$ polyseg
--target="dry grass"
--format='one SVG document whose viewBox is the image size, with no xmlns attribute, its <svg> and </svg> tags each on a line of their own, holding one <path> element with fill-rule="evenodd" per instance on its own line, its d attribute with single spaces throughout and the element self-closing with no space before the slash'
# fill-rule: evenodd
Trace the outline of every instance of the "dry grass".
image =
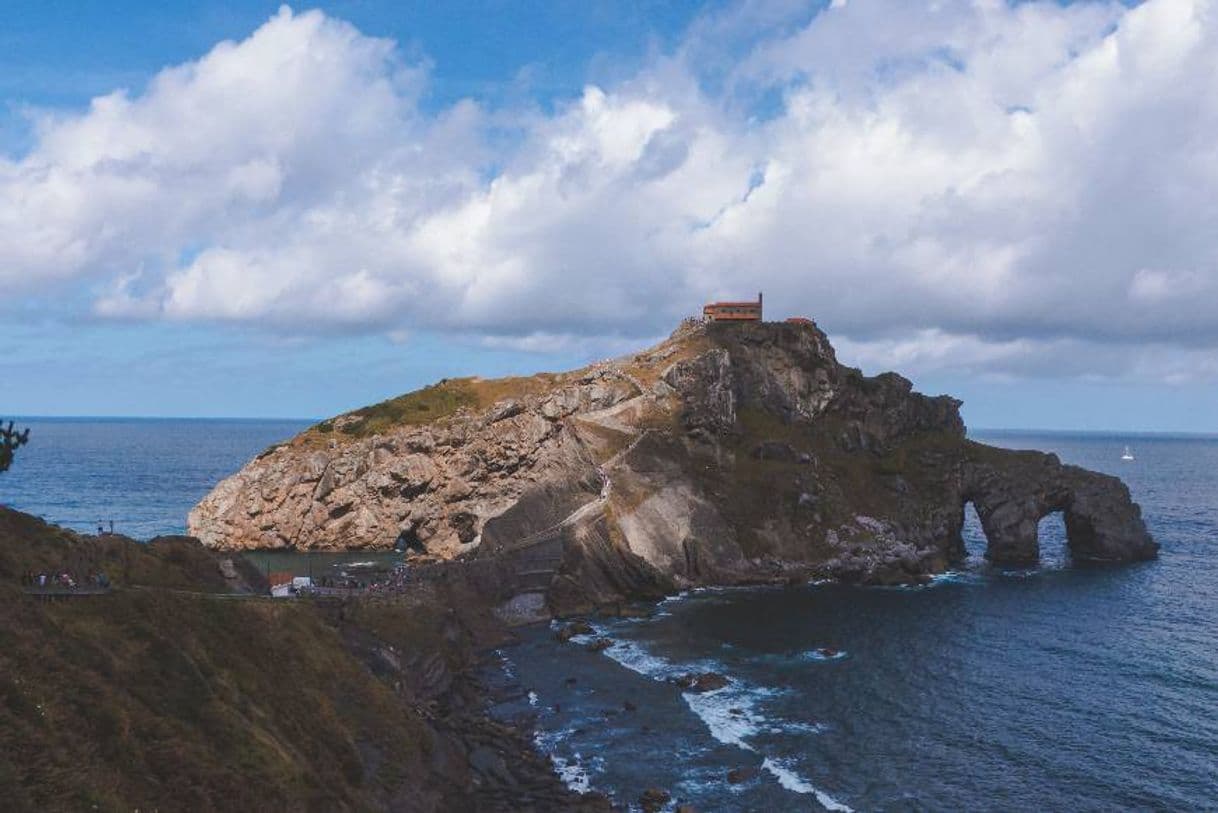
<svg viewBox="0 0 1218 813">
<path fill-rule="evenodd" d="M 433 385 L 372 405 L 358 409 L 339 418 L 326 420 L 307 430 L 294 442 L 315 446 L 344 437 L 365 437 L 386 432 L 399 427 L 425 425 L 451 417 L 463 409 L 480 411 L 508 398 L 521 399 L 550 391 L 579 373 L 566 374 L 540 373 L 532 376 L 510 377 L 497 379 L 465 378 L 446 379 Z"/>
<path fill-rule="evenodd" d="M 414 793 L 428 780 L 433 735 L 426 721 L 354 657 L 327 612 L 310 604 L 212 598 L 161 591 L 118 590 L 105 596 L 44 604 L 22 595 L 14 575 L 31 567 L 71 558 L 93 542 L 0 508 L 0 697 L 0 779 L 4 810 L 376 810 L 401 789 Z M 141 580 L 208 590 L 216 557 L 195 544 L 196 551 L 156 550 L 129 552 Z M 441 613 L 416 610 L 403 619 L 379 618 L 379 625 L 396 631 L 399 646 L 434 646 Z M 103 543 L 102 560 L 125 540 L 115 537 Z M 204 581 L 188 584 L 196 571 Z"/>
<path fill-rule="evenodd" d="M 633 376 L 646 386 L 649 387 L 659 380 L 664 370 L 673 364 L 694 358 L 711 349 L 713 344 L 704 332 L 697 332 L 674 339 L 669 339 L 653 348 L 630 356 L 619 365 L 624 371 Z"/>
<path fill-rule="evenodd" d="M 351 438 L 362 438 L 404 427 L 424 425 L 450 418 L 463 409 L 480 411 L 506 399 L 522 399 L 538 396 L 578 381 L 592 368 L 583 368 L 564 373 L 541 372 L 533 375 L 492 379 L 474 377 L 446 379 L 427 387 L 323 421 L 302 433 L 290 442 L 293 447 L 318 448 Z M 712 346 L 704 332 L 695 332 L 631 356 L 616 366 L 646 387 L 651 387 L 671 364 L 695 357 Z M 263 455 L 271 453 L 276 447 L 271 447 Z"/>
</svg>

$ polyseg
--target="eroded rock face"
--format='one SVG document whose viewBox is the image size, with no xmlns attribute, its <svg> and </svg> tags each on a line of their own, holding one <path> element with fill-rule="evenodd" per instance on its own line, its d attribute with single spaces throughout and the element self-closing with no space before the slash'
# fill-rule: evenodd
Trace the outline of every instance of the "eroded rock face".
<svg viewBox="0 0 1218 813">
<path fill-rule="evenodd" d="M 576 438 L 562 428 L 562 418 L 574 411 L 615 404 L 638 393 L 633 384 L 618 377 L 603 375 L 532 401 L 503 400 L 481 414 L 461 413 L 442 423 L 407 427 L 366 438 L 347 438 L 337 432 L 273 448 L 218 485 L 189 515 L 190 531 L 207 545 L 221 549 L 282 548 L 318 549 L 391 548 L 400 541 L 447 558 L 477 546 L 485 521 L 510 509 L 527 490 L 544 481 L 563 483 L 593 480 L 595 465 Z"/>
<path fill-rule="evenodd" d="M 681 586 L 832 577 L 869 584 L 920 581 L 964 558 L 961 534 L 966 503 L 974 502 L 988 538 L 990 559 L 1001 564 L 1028 564 L 1038 557 L 1037 524 L 1046 513 L 1063 512 L 1072 554 L 1079 560 L 1132 561 L 1154 557 L 1157 550 L 1125 486 L 1117 479 L 1063 464 L 1052 455 L 995 449 L 967 440 L 955 398 L 922 396 L 895 372 L 869 377 L 839 364 L 825 335 L 811 324 L 685 324 L 668 342 L 634 356 L 534 383 L 482 407 L 469 407 L 426 425 L 397 427 L 363 439 L 312 432 L 271 450 L 219 485 L 190 515 L 191 532 L 218 549 L 291 547 L 330 549 L 391 546 L 399 540 L 445 559 L 464 552 L 503 560 L 519 581 L 496 589 L 544 592 L 553 611 L 569 613 L 603 609 L 637 596 L 659 596 Z"/>
<path fill-rule="evenodd" d="M 1002 456 L 999 462 L 966 462 L 962 469 L 963 499 L 974 503 L 988 541 L 987 556 L 993 562 L 1006 565 L 1034 565 L 1039 557 L 1037 525 L 1045 515 L 1061 511 L 1064 516 L 1070 553 L 1075 560 L 1123 562 L 1154 558 L 1158 550 L 1141 519 L 1140 508 L 1131 499 L 1127 487 L 1117 478 L 1061 464 L 1055 455 L 1035 453 Z"/>
</svg>

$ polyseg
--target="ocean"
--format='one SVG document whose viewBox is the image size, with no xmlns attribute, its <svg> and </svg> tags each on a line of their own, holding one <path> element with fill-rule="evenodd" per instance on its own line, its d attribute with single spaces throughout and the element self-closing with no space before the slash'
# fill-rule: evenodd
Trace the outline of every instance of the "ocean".
<svg viewBox="0 0 1218 813">
<path fill-rule="evenodd" d="M 927 587 L 894 589 L 813 585 L 796 589 L 705 590 L 671 598 L 649 619 L 595 620 L 595 627 L 615 643 L 601 654 L 558 642 L 546 626 L 523 630 L 520 643 L 501 651 L 502 664 L 528 692 L 496 713 L 535 720 L 537 741 L 571 785 L 601 790 L 628 804 L 653 785 L 702 810 L 1218 810 L 1218 438 L 1050 433 L 975 432 L 974 438 L 997 445 L 1055 451 L 1066 461 L 1118 475 L 1128 483 L 1162 549 L 1159 561 L 1125 567 L 1070 567 L 1060 517 L 1042 522 L 1042 565 L 1034 569 L 1003 571 L 985 565 L 981 532 L 973 516 L 965 529 L 971 560 Z M 274 442 L 288 438 L 308 424 L 298 421 L 28 419 L 32 440 L 0 482 L 0 502 L 86 532 L 114 519 L 116 530 L 139 538 L 184 531 L 186 513 L 215 483 Z M 717 671 L 732 679 L 727 689 L 702 695 L 682 694 L 667 678 L 692 671 Z M 1132 447 L 1136 461 L 1119 460 L 1125 445 Z M 727 780 L 731 769 L 745 769 L 736 784 Z"/>
<path fill-rule="evenodd" d="M 296 435 L 313 422 L 302 420 L 162 419 L 96 418 L 17 418 L 16 423 L 31 430 L 29 445 L 18 450 L 13 468 L 0 476 L 0 503 L 81 532 L 95 533 L 99 525 L 138 539 L 185 533 L 187 512 L 223 478 L 233 473 L 267 447 Z"/>
<path fill-rule="evenodd" d="M 653 785 L 704 811 L 867 810 L 1218 810 L 1218 438 L 975 432 L 975 438 L 998 445 L 1055 451 L 1063 460 L 1121 476 L 1128 483 L 1163 551 L 1156 562 L 1123 567 L 1070 567 L 1061 517 L 1046 518 L 1041 527 L 1042 562 L 1039 568 L 1005 571 L 986 566 L 980 526 L 971 510 L 967 530 L 968 565 L 924 587 L 893 589 L 815 585 L 794 589 L 700 590 L 665 602 L 650 620 L 597 620 L 593 626 L 615 643 L 599 654 L 556 641 L 551 629 L 529 629 L 520 645 L 502 651 L 503 665 L 529 694 L 498 709 L 506 717 L 536 717 L 537 740 L 572 786 L 601 790 L 628 804 Z M 727 689 L 702 695 L 683 694 L 668 678 L 712 670 L 732 679 Z M 732 769 L 744 769 L 744 782 L 727 781 Z M 1121 462 L 1123 446 L 1132 447 L 1136 461 Z"/>
</svg>

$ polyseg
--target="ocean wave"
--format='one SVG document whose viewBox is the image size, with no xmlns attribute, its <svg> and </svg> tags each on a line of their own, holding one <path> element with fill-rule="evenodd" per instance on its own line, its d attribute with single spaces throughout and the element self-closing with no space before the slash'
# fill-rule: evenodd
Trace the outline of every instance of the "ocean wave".
<svg viewBox="0 0 1218 813">
<path fill-rule="evenodd" d="M 932 587 L 947 584 L 975 584 L 983 581 L 982 577 L 978 573 L 967 570 L 951 570 L 938 574 L 931 575 L 930 582 L 927 586 Z"/>
<path fill-rule="evenodd" d="M 826 793 L 818 789 L 805 778 L 796 773 L 785 761 L 769 757 L 765 757 L 761 768 L 774 776 L 782 787 L 790 791 L 803 795 L 812 795 L 821 806 L 836 813 L 853 813 L 852 808 L 838 801 Z"/>
<path fill-rule="evenodd" d="M 531 707 L 537 707 L 539 703 L 539 697 L 535 691 L 530 690 L 527 694 L 527 698 L 528 702 Z"/>
<path fill-rule="evenodd" d="M 722 689 L 699 694 L 684 693 L 683 698 L 691 710 L 706 725 L 712 736 L 719 742 L 754 752 L 757 751 L 747 740 L 769 729 L 771 724 L 757 709 L 757 702 L 768 694 L 766 690 L 753 688 L 740 683 L 732 683 Z"/>
<path fill-rule="evenodd" d="M 781 689 L 755 686 L 729 676 L 729 683 L 721 689 L 702 693 L 683 692 L 682 697 L 687 706 L 702 722 L 716 741 L 755 753 L 759 751 L 750 741 L 759 735 L 797 732 L 819 734 L 825 729 L 820 723 L 769 719 L 759 710 L 762 702 L 783 694 Z M 724 667 L 716 661 L 707 659 L 678 664 L 655 654 L 635 641 L 616 639 L 602 654 L 629 670 L 657 681 L 664 681 L 693 672 L 715 672 L 726 674 Z M 851 813 L 851 809 L 815 787 L 781 760 L 763 755 L 763 768 L 784 787 L 797 793 L 813 795 L 820 804 L 830 810 Z M 816 654 L 825 659 L 845 657 L 845 651 L 827 657 L 816 649 L 802 655 Z"/>
<path fill-rule="evenodd" d="M 567 728 L 550 731 L 535 731 L 533 737 L 534 745 L 538 751 L 546 755 L 554 766 L 556 773 L 568 788 L 579 793 L 588 793 L 592 788 L 592 778 L 594 773 L 598 773 L 603 766 L 603 761 L 599 758 L 584 760 L 578 751 L 565 755 L 558 752 L 561 745 L 574 733 L 575 729 Z"/>
<path fill-rule="evenodd" d="M 772 723 L 758 710 L 760 701 L 779 695 L 779 690 L 754 686 L 729 678 L 730 682 L 723 688 L 703 693 L 683 692 L 682 697 L 687 706 L 706 726 L 712 737 L 719 742 L 755 752 L 755 748 L 747 740 L 761 733 L 781 728 L 781 724 Z M 633 641 L 617 640 L 603 653 L 625 668 L 658 681 L 664 681 L 694 672 L 724 672 L 723 666 L 716 661 L 706 660 L 691 663 L 675 664 L 651 653 Z"/>
<path fill-rule="evenodd" d="M 782 721 L 770 723 L 764 730 L 765 733 L 781 735 L 788 735 L 793 733 L 808 734 L 821 734 L 828 730 L 828 726 L 822 723 L 814 722 Z"/>
<path fill-rule="evenodd" d="M 807 650 L 765 654 L 753 656 L 752 660 L 779 665 L 783 665 L 798 662 L 825 662 L 841 660 L 848 657 L 848 653 L 844 650 L 829 649 L 822 647 L 818 647 Z"/>
<path fill-rule="evenodd" d="M 823 662 L 841 660 L 847 657 L 847 652 L 844 650 L 827 650 L 824 648 L 815 648 L 801 653 L 797 657 L 801 660 L 815 662 Z"/>
<path fill-rule="evenodd" d="M 619 639 L 616 640 L 602 653 L 627 669 L 641 675 L 660 681 L 664 681 L 695 670 L 704 671 L 713 671 L 713 666 L 704 663 L 679 666 L 661 657 L 653 655 L 643 647 L 632 641 Z"/>
<path fill-rule="evenodd" d="M 587 767 L 579 763 L 579 753 L 571 760 L 551 754 L 550 758 L 560 779 L 572 790 L 578 793 L 588 793 L 591 789 L 591 776 Z"/>
</svg>

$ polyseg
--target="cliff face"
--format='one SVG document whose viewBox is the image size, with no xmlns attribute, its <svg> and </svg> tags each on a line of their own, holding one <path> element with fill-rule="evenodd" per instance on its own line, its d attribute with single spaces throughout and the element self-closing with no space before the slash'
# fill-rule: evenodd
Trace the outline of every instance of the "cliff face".
<svg viewBox="0 0 1218 813">
<path fill-rule="evenodd" d="M 268 452 L 219 485 L 190 515 L 190 531 L 212 547 L 231 549 L 260 547 L 339 548 L 392 546 L 398 541 L 439 558 L 496 556 L 519 562 L 523 590 L 543 591 L 554 609 L 586 608 L 687 584 L 735 583 L 822 575 L 869 582 L 903 582 L 939 572 L 964 556 L 961 534 L 966 502 L 974 502 L 986 532 L 990 559 L 1009 565 L 1037 560 L 1036 524 L 1046 513 L 1063 511 L 1074 559 L 1124 561 L 1153 558 L 1157 551 L 1125 486 L 1114 478 L 1063 465 L 1053 455 L 1002 450 L 967 441 L 955 399 L 920 395 L 896 373 L 867 377 L 838 363 L 826 336 L 811 323 L 687 324 L 661 345 L 636 355 L 566 374 L 496 382 L 454 381 L 327 422 Z"/>
</svg>

